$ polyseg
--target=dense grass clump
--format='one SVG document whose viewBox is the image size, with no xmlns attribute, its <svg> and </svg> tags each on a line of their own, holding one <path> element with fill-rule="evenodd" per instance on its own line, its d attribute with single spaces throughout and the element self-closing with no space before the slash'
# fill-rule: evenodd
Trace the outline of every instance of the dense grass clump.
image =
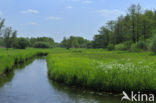
<svg viewBox="0 0 156 103">
<path fill-rule="evenodd" d="M 0 76 L 5 73 L 11 71 L 11 70 L 15 65 L 23 63 L 28 60 L 31 59 L 36 56 L 42 55 L 46 55 L 47 51 L 45 49 L 44 51 L 39 49 L 32 49 L 30 48 L 25 50 L 15 49 L 8 49 L 10 50 L 2 49 L 1 47 L 0 52 Z"/>
<path fill-rule="evenodd" d="M 145 53 L 139 53 L 117 52 L 110 52 L 102 50 L 98 49 L 100 50 L 84 50 L 80 53 L 73 53 L 73 52 L 57 54 L 52 54 L 48 55 L 47 60 L 49 77 L 54 80 L 57 81 L 62 82 L 69 85 L 75 85 L 79 86 L 93 89 L 106 91 L 111 92 L 120 92 L 123 90 L 132 91 L 156 91 L 156 60 L 154 60 L 155 56 L 151 56 L 149 52 Z"/>
</svg>

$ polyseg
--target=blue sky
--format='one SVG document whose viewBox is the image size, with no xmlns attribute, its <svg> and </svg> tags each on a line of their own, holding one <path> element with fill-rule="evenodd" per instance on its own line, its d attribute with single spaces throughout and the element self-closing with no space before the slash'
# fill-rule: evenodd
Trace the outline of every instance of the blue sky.
<svg viewBox="0 0 156 103">
<path fill-rule="evenodd" d="M 7 26 L 11 26 L 18 31 L 18 36 L 27 37 L 37 37 L 46 36 L 51 37 L 55 39 L 55 41 L 60 42 L 63 38 L 64 36 L 69 37 L 70 35 L 81 36 L 90 40 L 92 39 L 94 35 L 98 33 L 98 29 L 105 24 L 108 20 L 112 20 L 116 19 L 119 15 L 123 14 L 123 15 L 127 12 L 127 8 L 132 4 L 137 4 L 139 3 L 142 7 L 144 9 L 154 9 L 156 4 L 156 0 L 0 0 L 0 17 L 5 18 L 6 18 L 6 24 Z"/>
</svg>

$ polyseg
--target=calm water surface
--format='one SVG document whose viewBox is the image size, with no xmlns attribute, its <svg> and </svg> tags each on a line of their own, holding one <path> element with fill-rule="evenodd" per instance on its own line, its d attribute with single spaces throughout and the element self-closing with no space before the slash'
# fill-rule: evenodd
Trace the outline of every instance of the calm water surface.
<svg viewBox="0 0 156 103">
<path fill-rule="evenodd" d="M 47 74 L 47 67 L 46 60 L 44 59 L 37 59 L 28 65 L 24 67 L 18 68 L 16 69 L 6 77 L 0 80 L 0 103 L 120 103 L 120 100 L 121 96 L 119 95 L 115 95 L 103 93 L 96 92 L 85 90 L 81 90 L 80 88 L 70 87 L 64 86 L 66 85 L 56 83 L 49 80 Z"/>
</svg>

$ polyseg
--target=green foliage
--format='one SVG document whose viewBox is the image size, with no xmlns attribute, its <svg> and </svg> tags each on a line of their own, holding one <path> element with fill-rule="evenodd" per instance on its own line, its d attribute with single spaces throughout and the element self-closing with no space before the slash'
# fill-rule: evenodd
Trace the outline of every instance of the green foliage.
<svg viewBox="0 0 156 103">
<path fill-rule="evenodd" d="M 11 27 L 9 27 L 5 29 L 4 40 L 5 46 L 7 49 L 11 47 L 11 40 L 10 39 L 12 30 Z"/>
<path fill-rule="evenodd" d="M 115 50 L 113 49 L 115 48 L 113 44 L 109 44 L 107 47 L 107 49 L 111 51 L 111 50 Z"/>
<path fill-rule="evenodd" d="M 125 50 L 129 50 L 131 48 L 131 44 L 134 42 L 131 41 L 127 41 L 123 42 Z"/>
<path fill-rule="evenodd" d="M 5 47 L 4 40 L 1 36 L 0 38 L 0 46 L 1 46 Z"/>
<path fill-rule="evenodd" d="M 153 37 L 156 32 L 155 28 L 156 26 L 156 20 L 155 22 L 156 16 L 156 11 L 148 10 L 143 11 L 140 5 L 136 5 L 132 4 L 128 9 L 127 15 L 123 16 L 119 16 L 117 20 L 115 21 L 108 21 L 105 26 L 101 27 L 98 34 L 95 35 L 93 41 L 93 47 L 96 48 L 106 48 L 109 44 L 110 43 L 118 46 L 118 44 L 124 43 L 124 46 L 125 48 L 121 50 L 130 50 L 132 42 L 133 43 L 138 43 L 138 47 L 141 49 L 146 50 L 146 40 Z M 119 45 L 119 48 L 122 48 L 123 45 Z M 142 42 L 143 41 L 145 42 Z"/>
<path fill-rule="evenodd" d="M 131 45 L 130 51 L 134 52 L 138 52 L 141 51 L 141 48 L 138 47 L 138 44 L 134 43 Z"/>
<path fill-rule="evenodd" d="M 132 41 L 125 41 L 125 42 L 115 45 L 115 50 L 123 50 L 121 51 L 126 50 L 130 50 L 131 48 Z"/>
<path fill-rule="evenodd" d="M 43 42 L 41 43 L 45 42 L 43 43 L 48 43 L 49 46 L 51 47 L 55 47 L 55 44 L 53 38 L 45 37 L 40 37 L 36 38 L 31 38 L 29 39 L 30 43 L 30 47 L 34 47 L 34 43 L 35 45 L 37 41 L 37 44 L 39 42 Z M 46 44 L 44 44 L 46 45 L 48 45 Z"/>
<path fill-rule="evenodd" d="M 69 38 L 65 38 L 65 36 L 61 43 L 61 46 L 67 49 L 74 48 L 88 48 L 86 47 L 90 45 L 88 45 L 90 42 L 82 37 L 80 37 L 70 36 Z"/>
<path fill-rule="evenodd" d="M 151 91 L 155 91 L 156 87 L 156 83 L 154 77 L 156 74 L 154 71 L 156 67 L 155 62 L 156 62 L 155 57 L 156 56 L 150 56 L 149 52 L 134 53 L 124 52 L 105 51 L 101 49 L 91 49 L 89 50 L 84 50 L 80 53 L 73 53 L 69 51 L 68 53 L 57 53 L 49 54 L 47 58 L 47 61 L 49 78 L 56 81 L 67 84 L 68 85 L 75 85 L 93 89 L 98 90 L 112 92 L 120 92 L 124 90 L 131 91 L 146 91 L 150 90 Z"/>
<path fill-rule="evenodd" d="M 15 65 L 18 64 L 26 62 L 27 60 L 31 59 L 36 56 L 39 55 L 48 53 L 47 52 L 45 49 L 44 51 L 40 49 L 30 49 L 32 48 L 26 49 L 12 49 L 8 50 L 1 48 L 0 49 L 0 76 L 5 73 L 12 70 Z"/>
<path fill-rule="evenodd" d="M 28 48 L 29 42 L 26 38 L 18 38 L 18 44 L 17 48 L 20 49 L 25 49 L 27 46 Z"/>
<path fill-rule="evenodd" d="M 37 42 L 34 44 L 34 48 L 50 48 L 50 47 L 49 43 L 45 42 Z"/>
<path fill-rule="evenodd" d="M 153 40 L 152 47 L 151 46 L 152 51 L 156 54 L 156 36 Z"/>
<path fill-rule="evenodd" d="M 122 43 L 120 44 L 115 45 L 115 50 L 122 50 L 120 51 L 126 50 L 125 45 Z"/>
<path fill-rule="evenodd" d="M 13 65 L 19 63 L 23 63 L 33 57 L 34 57 L 39 54 L 46 53 L 48 52 L 49 54 L 47 57 L 48 72 L 49 78 L 62 83 L 66 83 L 68 85 L 75 85 L 93 89 L 111 92 L 120 92 L 124 90 L 131 91 L 146 91 L 150 90 L 151 91 L 155 91 L 156 89 L 156 84 L 154 76 L 156 75 L 155 70 L 156 66 L 155 62 L 156 62 L 155 56 L 150 56 L 151 52 L 143 52 L 137 53 L 133 52 L 133 53 L 128 52 L 116 51 L 106 51 L 102 49 L 75 49 L 73 48 L 69 50 L 61 49 L 62 48 L 50 49 L 36 49 L 28 48 L 24 50 L 22 49 L 11 49 L 8 51 L 2 48 L 0 50 L 1 54 L 0 55 L 0 75 L 1 75 L 5 72 L 11 70 Z"/>
<path fill-rule="evenodd" d="M 153 42 L 153 38 L 150 38 L 146 40 L 147 50 L 150 50 L 151 51 L 152 46 Z"/>
<path fill-rule="evenodd" d="M 108 45 L 110 41 L 110 36 L 112 33 L 110 30 L 105 27 L 101 27 L 99 31 L 99 34 L 94 36 L 93 40 L 94 38 L 93 43 L 93 47 L 96 48 L 106 48 Z"/>
<path fill-rule="evenodd" d="M 146 50 L 147 48 L 146 43 L 144 41 L 140 41 L 137 43 L 137 47 L 143 50 Z"/>
<path fill-rule="evenodd" d="M 0 20 L 0 37 L 2 35 L 2 31 L 1 31 L 4 26 L 4 23 L 5 19 L 1 19 L 0 17 L 1 22 Z"/>
</svg>

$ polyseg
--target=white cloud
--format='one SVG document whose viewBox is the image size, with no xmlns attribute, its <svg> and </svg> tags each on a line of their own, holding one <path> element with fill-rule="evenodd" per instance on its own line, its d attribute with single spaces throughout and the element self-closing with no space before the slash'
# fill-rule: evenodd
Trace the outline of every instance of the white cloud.
<svg viewBox="0 0 156 103">
<path fill-rule="evenodd" d="M 25 24 L 20 24 L 23 26 L 39 26 L 39 24 L 35 22 L 30 22 Z"/>
<path fill-rule="evenodd" d="M 40 12 L 38 10 L 30 9 L 26 10 L 24 10 L 20 12 L 24 14 L 29 13 L 38 14 Z"/>
<path fill-rule="evenodd" d="M 85 0 L 81 2 L 84 4 L 88 4 L 93 2 L 89 0 Z"/>
<path fill-rule="evenodd" d="M 63 18 L 53 16 L 49 16 L 48 18 L 47 16 L 47 20 L 61 20 Z"/>
<path fill-rule="evenodd" d="M 108 17 L 112 16 L 116 16 L 123 15 L 125 13 L 121 11 L 116 9 L 112 10 L 103 9 L 101 10 L 97 10 L 96 12 L 103 16 Z"/>
<path fill-rule="evenodd" d="M 66 6 L 65 8 L 70 9 L 74 8 L 71 6 Z"/>
</svg>

